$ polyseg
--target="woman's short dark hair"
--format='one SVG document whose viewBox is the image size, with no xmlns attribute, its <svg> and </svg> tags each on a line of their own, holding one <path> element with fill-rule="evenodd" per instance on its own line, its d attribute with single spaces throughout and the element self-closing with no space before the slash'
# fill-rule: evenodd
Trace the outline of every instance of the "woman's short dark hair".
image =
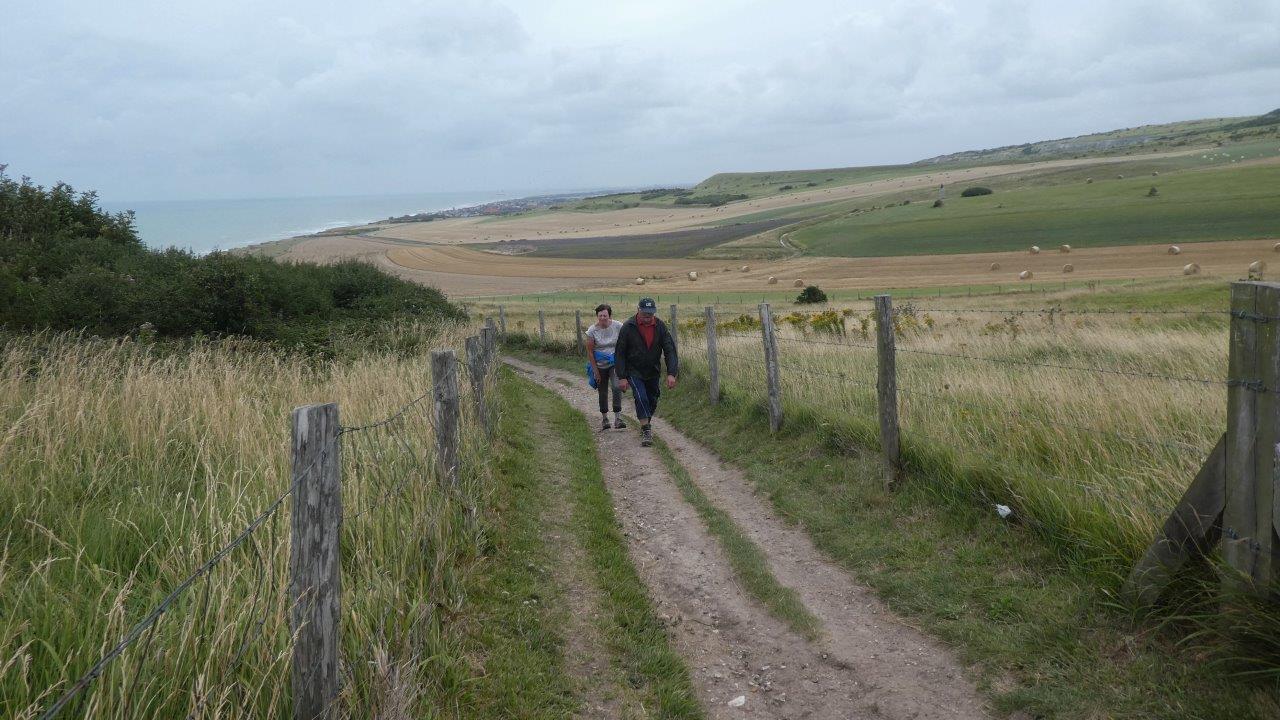
<svg viewBox="0 0 1280 720">
<path fill-rule="evenodd" d="M 612 307 L 608 304 L 601 304 L 596 307 L 594 312 L 598 315 L 600 311 L 604 310 L 608 312 L 610 317 L 612 317 Z"/>
</svg>

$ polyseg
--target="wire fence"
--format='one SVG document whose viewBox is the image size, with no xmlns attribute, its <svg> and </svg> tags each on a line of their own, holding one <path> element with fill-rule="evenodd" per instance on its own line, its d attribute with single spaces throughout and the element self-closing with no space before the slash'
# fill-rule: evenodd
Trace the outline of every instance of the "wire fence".
<svg viewBox="0 0 1280 720">
<path fill-rule="evenodd" d="M 304 463 L 300 463 L 298 413 L 313 405 L 295 410 L 294 464 L 290 484 L 265 505 L 245 526 L 176 584 L 86 670 L 60 688 L 50 688 L 41 696 L 53 698 L 35 717 L 48 720 L 78 709 L 82 714 L 96 707 L 90 688 L 113 664 L 129 653 L 132 667 L 119 690 L 122 718 L 173 711 L 142 707 L 160 691 L 172 696 L 172 689 L 156 690 L 162 679 L 145 672 L 149 663 L 159 662 L 151 650 L 162 620 L 199 586 L 200 596 L 187 609 L 197 647 L 218 637 L 235 637 L 234 650 L 218 672 L 204 675 L 187 693 L 191 699 L 185 717 L 200 717 L 215 696 L 224 701 L 238 692 L 238 672 L 256 640 L 260 639 L 286 596 L 316 585 L 290 562 L 290 577 L 283 587 L 271 585 L 280 575 L 277 559 L 280 510 L 304 488 L 316 486 L 327 473 L 348 475 L 346 486 L 355 508 L 339 510 L 333 527 L 311 528 L 307 535 L 329 534 L 336 549 L 338 535 L 411 499 L 414 491 L 441 495 L 448 503 L 463 504 L 467 517 L 474 517 L 476 507 L 456 486 L 458 459 L 447 473 L 439 465 L 442 443 L 459 443 L 463 423 L 485 432 L 468 433 L 468 438 L 486 438 L 494 420 L 491 394 L 484 387 L 493 383 L 497 336 L 483 332 L 466 364 L 456 364 L 452 381 L 437 373 L 430 387 L 379 419 L 334 428 L 330 442 L 322 442 Z M 239 627 L 210 627 L 211 575 L 242 547 L 250 554 L 248 602 Z M 405 558 L 388 558 L 385 543 L 369 540 L 361 554 L 361 543 L 350 544 L 362 561 L 352 566 L 376 573 L 379 565 L 415 560 L 423 548 L 399 542 L 398 548 Z M 322 663 L 294 656 L 293 689 L 295 707 L 301 690 L 315 682 Z M 291 644 L 308 631 L 298 624 L 301 599 L 295 598 L 293 627 L 275 629 Z M 343 673 L 347 682 L 365 663 L 334 664 L 333 671 Z M 401 539 L 405 536 L 403 518 L 397 518 L 387 537 Z M 415 614 L 435 612 L 435 605 L 412 598 Z M 322 689 L 326 706 L 338 702 L 337 686 Z M 294 507 L 293 552 L 305 542 L 298 537 L 298 509 Z M 466 380 L 471 393 L 459 393 L 458 376 Z M 435 440 L 435 447 L 423 447 L 423 440 Z M 461 405 L 463 395 L 469 395 L 472 402 Z M 335 636 L 330 643 L 335 649 L 341 645 Z M 437 353 L 453 358 L 452 349 Z M 423 618 L 411 618 L 411 626 Z"/>
<path fill-rule="evenodd" d="M 1094 522 L 1090 541 L 1120 552 L 1150 538 L 1153 503 L 1165 508 L 1181 494 L 1187 475 L 1203 462 L 1221 423 L 1231 432 L 1271 432 L 1265 420 L 1241 421 L 1226 412 L 1228 396 L 1249 414 L 1271 406 L 1280 390 L 1280 362 L 1249 350 L 1252 336 L 1280 358 L 1279 336 L 1266 326 L 1280 321 L 1280 297 L 1253 283 L 1237 283 L 1232 290 L 1232 309 L 1117 305 L 1118 298 L 1075 298 L 1076 308 L 1046 302 L 1034 307 L 943 300 L 942 292 L 909 295 L 895 309 L 884 295 L 864 307 L 849 299 L 778 315 L 765 302 L 758 308 L 705 301 L 695 312 L 660 302 L 660 314 L 672 324 L 684 353 L 704 362 L 711 393 L 729 392 L 767 407 L 770 429 L 780 429 L 786 404 L 798 405 L 824 425 L 854 422 L 859 436 L 870 440 L 877 430 L 892 484 L 903 466 L 898 435 L 904 420 L 914 456 L 958 478 L 983 467 L 971 490 L 1034 494 L 1056 528 Z M 582 318 L 566 329 L 563 312 L 539 309 L 539 335 L 544 341 L 566 336 L 581 351 Z M 1247 481 L 1221 479 L 1228 493 L 1253 492 Z M 1240 537 L 1266 536 L 1266 528 L 1248 531 L 1226 522 Z M 1249 441 L 1252 448 L 1280 446 L 1280 433 L 1273 443 Z M 1271 501 L 1260 495 L 1236 508 L 1265 503 Z M 1237 293 L 1255 293 L 1250 302 L 1238 302 Z M 704 340 L 711 322 L 715 343 Z M 833 394 L 835 387 L 859 395 Z"/>
</svg>

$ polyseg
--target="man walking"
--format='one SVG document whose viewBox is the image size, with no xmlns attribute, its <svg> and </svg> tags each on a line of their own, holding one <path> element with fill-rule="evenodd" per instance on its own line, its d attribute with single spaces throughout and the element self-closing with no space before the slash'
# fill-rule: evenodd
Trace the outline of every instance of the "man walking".
<svg viewBox="0 0 1280 720">
<path fill-rule="evenodd" d="M 675 343 L 665 324 L 656 316 L 657 306 L 652 298 L 643 298 L 639 303 L 637 313 L 624 323 L 618 337 L 615 355 L 615 366 L 620 388 L 624 392 L 630 387 L 632 391 L 638 418 L 641 424 L 642 446 L 653 445 L 651 423 L 660 396 L 661 362 L 665 356 L 667 389 L 672 389 L 676 386 L 678 374 L 678 361 Z"/>
</svg>

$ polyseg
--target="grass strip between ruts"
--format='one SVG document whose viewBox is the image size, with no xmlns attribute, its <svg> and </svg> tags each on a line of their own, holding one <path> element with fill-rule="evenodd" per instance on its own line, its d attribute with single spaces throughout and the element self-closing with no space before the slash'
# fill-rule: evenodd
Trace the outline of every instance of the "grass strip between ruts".
<svg viewBox="0 0 1280 720">
<path fill-rule="evenodd" d="M 821 623 L 804 605 L 794 590 L 779 583 L 770 570 L 765 554 L 741 529 L 726 512 L 715 506 L 692 479 L 666 443 L 655 437 L 655 446 L 685 500 L 693 506 L 725 552 L 736 575 L 748 593 L 797 633 L 810 640 L 817 639 L 821 631 Z"/>
</svg>

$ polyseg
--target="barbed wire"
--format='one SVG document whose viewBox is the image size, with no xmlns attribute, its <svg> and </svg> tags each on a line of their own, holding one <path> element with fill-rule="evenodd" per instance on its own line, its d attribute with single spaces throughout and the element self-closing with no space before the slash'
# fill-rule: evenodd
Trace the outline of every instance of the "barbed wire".
<svg viewBox="0 0 1280 720">
<path fill-rule="evenodd" d="M 339 431 L 339 436 L 354 433 L 380 428 L 397 421 L 404 417 L 407 412 L 431 396 L 434 391 L 433 387 L 405 404 L 386 418 L 360 425 L 350 426 L 342 426 Z"/>
<path fill-rule="evenodd" d="M 1087 366 L 1068 365 L 959 353 L 952 353 L 919 349 L 908 346 L 895 345 L 896 352 L 983 362 L 1070 371 L 1123 376 L 1141 379 L 1225 387 L 1233 385 L 1230 381 L 1199 377 L 1167 375 L 1148 371 L 1124 370 Z M 815 345 L 872 350 L 879 349 L 874 345 L 850 342 L 839 342 L 808 338 L 785 337 L 775 334 L 775 340 L 792 344 Z M 1243 383 L 1250 385 L 1256 391 L 1272 392 L 1265 388 L 1257 387 L 1257 383 Z M 758 339 L 755 335 L 728 335 L 732 337 Z"/>
<path fill-rule="evenodd" d="M 817 379 L 837 382 L 849 386 L 856 386 L 862 389 L 868 388 L 876 390 L 875 384 L 838 371 L 817 371 L 795 367 L 794 365 L 779 362 L 779 367 L 790 372 Z M 781 377 L 785 382 L 786 374 Z"/>
<path fill-rule="evenodd" d="M 1142 379 L 1148 379 L 1216 386 L 1227 386 L 1229 381 L 1206 378 L 1182 376 L 1173 376 L 1143 371 L 1131 371 L 1085 366 L 1075 366 L 966 354 L 924 350 L 916 348 L 897 346 L 895 351 L 905 353 L 939 357 L 954 358 L 992 363 L 1023 366 L 1124 376 Z"/>
<path fill-rule="evenodd" d="M 917 395 L 963 406 L 975 411 L 998 415 L 1007 425 L 1009 416 L 1013 416 L 1047 425 L 1088 432 L 1131 443 L 1143 444 L 1203 455 L 1205 451 L 1199 447 L 1179 441 L 1163 441 L 1148 437 L 1133 436 L 1096 427 L 1060 421 L 1010 408 L 996 408 L 977 404 L 958 397 L 953 394 L 943 394 L 907 387 L 899 386 L 898 391 L 906 395 Z"/>
<path fill-rule="evenodd" d="M 865 344 L 852 342 L 844 342 L 824 340 L 813 338 L 801 337 L 801 338 L 781 336 L 775 334 L 775 339 L 782 342 L 812 345 L 818 345 L 875 350 L 878 349 L 876 345 Z"/>
<path fill-rule="evenodd" d="M 199 579 L 210 572 L 237 547 L 244 542 L 281 507 L 284 502 L 312 472 L 319 463 L 329 455 L 329 446 L 324 446 L 303 470 L 297 473 L 287 489 L 254 518 L 239 534 L 191 573 L 140 621 L 134 625 L 116 645 L 104 655 L 48 708 L 40 715 L 41 720 L 51 719 L 82 691 L 101 675 L 102 671 L 159 620 L 173 603 Z"/>
<path fill-rule="evenodd" d="M 1098 309 L 1047 307 L 1041 308 L 992 308 L 974 307 L 964 308 L 929 306 L 919 306 L 908 303 L 914 311 L 962 314 L 968 313 L 977 314 L 1010 314 L 1021 315 L 1028 314 L 1061 315 L 1169 315 L 1196 316 L 1230 316 L 1230 310 L 1181 309 L 1154 309 L 1132 308 Z M 897 306 L 895 311 L 905 306 Z"/>
</svg>

